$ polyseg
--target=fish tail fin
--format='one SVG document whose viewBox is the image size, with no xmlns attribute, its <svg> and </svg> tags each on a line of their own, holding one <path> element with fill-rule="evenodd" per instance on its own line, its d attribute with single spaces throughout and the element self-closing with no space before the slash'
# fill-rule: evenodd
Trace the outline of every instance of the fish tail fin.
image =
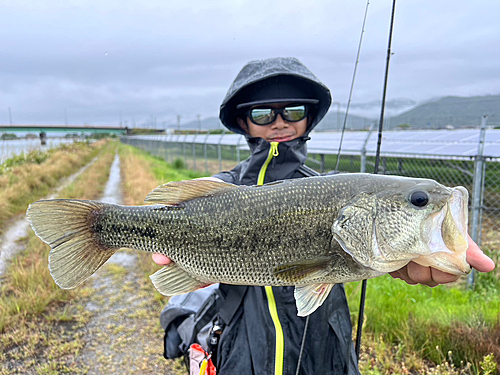
<svg viewBox="0 0 500 375">
<path fill-rule="evenodd" d="M 92 229 L 92 223 L 107 204 L 91 201 L 59 199 L 53 200 L 43 200 L 33 203 L 28 207 L 27 214 L 28 219 L 36 235 L 51 247 L 49 258 L 49 270 L 56 284 L 64 289 L 71 289 L 82 283 L 96 271 L 114 254 L 117 249 L 104 246 L 98 241 Z"/>
</svg>

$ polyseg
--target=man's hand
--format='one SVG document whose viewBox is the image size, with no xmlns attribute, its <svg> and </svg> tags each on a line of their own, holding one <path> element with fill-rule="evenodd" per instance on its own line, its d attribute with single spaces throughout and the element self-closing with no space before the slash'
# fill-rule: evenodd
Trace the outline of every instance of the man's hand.
<svg viewBox="0 0 500 375">
<path fill-rule="evenodd" d="M 397 271 L 389 273 L 392 277 L 401 279 L 411 285 L 422 284 L 433 287 L 442 284 L 450 283 L 458 280 L 461 276 L 452 275 L 430 267 L 422 266 L 411 261 L 408 265 Z M 469 247 L 467 251 L 467 261 L 471 266 L 473 268 L 480 272 L 491 272 L 495 267 L 494 262 L 480 250 L 476 243 L 469 237 Z"/>
</svg>

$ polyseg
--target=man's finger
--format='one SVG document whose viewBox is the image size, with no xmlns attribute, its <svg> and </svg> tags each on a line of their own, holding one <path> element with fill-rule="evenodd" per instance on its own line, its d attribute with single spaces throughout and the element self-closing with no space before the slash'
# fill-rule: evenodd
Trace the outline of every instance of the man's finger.
<svg viewBox="0 0 500 375">
<path fill-rule="evenodd" d="M 171 263 L 173 261 L 167 257 L 161 254 L 154 253 L 152 256 L 154 262 L 160 265 L 167 265 Z"/>
<path fill-rule="evenodd" d="M 407 271 L 408 275 L 412 281 L 422 284 L 427 285 L 432 287 L 438 285 L 432 278 L 432 273 L 430 267 L 425 267 L 411 261 L 407 266 Z"/>
<path fill-rule="evenodd" d="M 481 272 L 490 272 L 495 268 L 495 264 L 492 259 L 487 256 L 482 252 L 474 241 L 469 237 L 469 247 L 467 251 L 467 262 L 475 269 Z"/>
</svg>

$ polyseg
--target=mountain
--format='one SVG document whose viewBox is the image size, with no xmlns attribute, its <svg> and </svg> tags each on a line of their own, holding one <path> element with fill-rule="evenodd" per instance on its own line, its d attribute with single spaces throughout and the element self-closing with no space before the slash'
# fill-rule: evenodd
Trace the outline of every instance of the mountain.
<svg viewBox="0 0 500 375">
<path fill-rule="evenodd" d="M 333 131 L 340 130 L 343 124 L 345 113 L 330 110 L 321 122 L 315 128 L 316 131 Z M 207 130 L 224 129 L 218 117 L 210 117 L 204 119 L 199 122 L 197 120 L 181 124 L 181 128 L 184 129 L 196 130 L 200 129 L 200 124 L 202 130 Z M 374 120 L 354 115 L 349 115 L 347 120 L 346 129 L 351 130 L 360 130 L 367 129 Z M 177 129 L 177 125 L 172 125 L 168 128 Z"/>
<path fill-rule="evenodd" d="M 316 127 L 314 131 L 340 131 L 343 125 L 345 116 L 345 112 L 338 112 L 335 110 L 331 109 Z M 369 129 L 374 120 L 369 118 L 349 114 L 347 119 L 346 126 L 346 130 L 362 130 Z"/>
<path fill-rule="evenodd" d="M 383 127 L 388 130 L 401 128 L 424 129 L 463 128 L 480 126 L 482 115 L 488 115 L 488 125 L 500 126 L 500 95 L 492 95 L 488 96 L 464 97 L 449 96 L 430 100 L 396 116 L 386 116 Z M 316 127 L 315 131 L 340 131 L 344 121 L 345 112 L 332 107 L 325 117 Z M 346 126 L 346 130 L 368 130 L 372 123 L 378 122 L 378 118 L 365 117 L 349 114 Z M 217 117 L 209 117 L 200 121 L 202 130 L 224 129 Z M 181 124 L 181 129 L 190 129 L 195 130 L 200 129 L 200 123 L 197 120 Z M 171 125 L 170 128 L 176 129 L 177 125 Z M 409 104 L 406 100 L 403 104 Z"/>
<path fill-rule="evenodd" d="M 491 96 L 461 97 L 450 96 L 427 102 L 401 114 L 387 119 L 386 123 L 384 124 L 386 129 L 395 129 L 399 127 L 408 125 L 413 129 L 428 129 L 457 128 L 476 127 L 480 126 L 482 115 L 488 115 L 488 125 L 500 125 L 500 95 L 489 95 Z"/>
<path fill-rule="evenodd" d="M 210 118 L 201 119 L 200 121 L 196 120 L 184 123 L 181 123 L 181 128 L 185 130 L 187 129 L 192 130 L 199 130 L 201 126 L 201 130 L 209 130 L 224 129 L 218 117 L 208 117 Z M 167 126 L 167 128 L 178 129 L 177 125 L 172 124 L 172 125 Z"/>
</svg>

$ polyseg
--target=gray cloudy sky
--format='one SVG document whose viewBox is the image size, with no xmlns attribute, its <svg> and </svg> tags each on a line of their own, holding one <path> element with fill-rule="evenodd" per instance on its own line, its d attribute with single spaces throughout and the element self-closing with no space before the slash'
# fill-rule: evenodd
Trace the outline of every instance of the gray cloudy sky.
<svg viewBox="0 0 500 375">
<path fill-rule="evenodd" d="M 194 120 L 198 114 L 203 118 L 217 116 L 220 103 L 235 76 L 247 61 L 278 56 L 293 56 L 298 58 L 331 89 L 334 101 L 346 104 L 348 97 L 366 2 L 361 0 L 274 0 L 188 0 L 180 1 L 166 0 L 40 1 L 0 0 L 0 123 L 9 123 L 9 107 L 13 123 L 64 123 L 66 111 L 69 124 L 117 124 L 122 122 L 142 124 L 154 116 L 158 124 L 176 122 L 176 115 L 182 115 L 182 122 Z M 447 95 L 466 96 L 500 94 L 500 2 L 496 0 L 400 0 L 397 5 L 388 93 L 388 114 L 397 113 L 412 104 Z M 351 113 L 377 117 L 381 98 L 392 0 L 372 0 L 369 9 L 353 99 Z"/>
</svg>

